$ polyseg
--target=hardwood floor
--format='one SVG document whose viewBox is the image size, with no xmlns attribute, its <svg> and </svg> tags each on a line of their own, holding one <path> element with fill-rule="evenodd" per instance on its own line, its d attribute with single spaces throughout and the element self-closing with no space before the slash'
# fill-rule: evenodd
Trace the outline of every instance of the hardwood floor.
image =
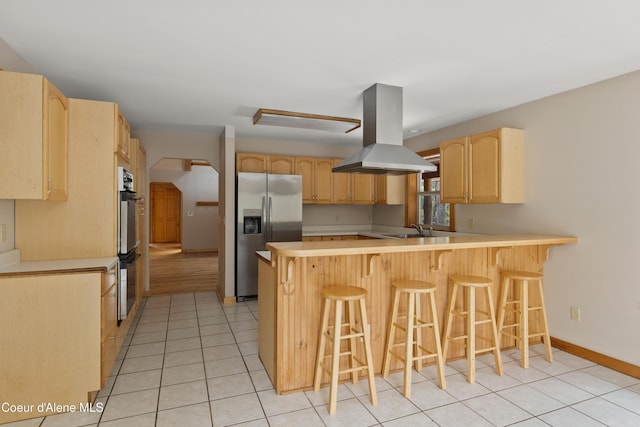
<svg viewBox="0 0 640 427">
<path fill-rule="evenodd" d="M 218 283 L 218 257 L 216 252 L 182 252 L 179 244 L 169 244 L 151 243 L 149 254 L 150 295 L 186 292 L 215 291 Z"/>
</svg>

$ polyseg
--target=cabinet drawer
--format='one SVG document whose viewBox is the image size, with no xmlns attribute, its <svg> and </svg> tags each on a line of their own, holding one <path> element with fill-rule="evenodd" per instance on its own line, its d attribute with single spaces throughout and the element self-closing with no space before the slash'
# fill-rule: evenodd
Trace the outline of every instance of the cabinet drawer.
<svg viewBox="0 0 640 427">
<path fill-rule="evenodd" d="M 122 344 L 123 337 L 117 334 L 118 330 L 116 328 L 112 333 L 103 340 L 101 347 L 101 388 L 104 388 L 106 381 L 110 374 Z"/>
<path fill-rule="evenodd" d="M 108 338 L 108 334 L 115 335 L 117 331 L 117 287 L 114 283 L 101 298 L 101 308 L 102 312 L 101 321 L 101 335 L 102 341 Z"/>
<path fill-rule="evenodd" d="M 117 264 L 112 267 L 112 268 L 102 275 L 102 282 L 101 295 L 104 295 L 117 281 Z"/>
</svg>

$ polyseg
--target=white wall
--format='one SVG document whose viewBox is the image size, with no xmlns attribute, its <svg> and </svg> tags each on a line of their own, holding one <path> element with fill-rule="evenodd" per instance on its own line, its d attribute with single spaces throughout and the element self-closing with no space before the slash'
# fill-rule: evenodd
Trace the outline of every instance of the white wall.
<svg viewBox="0 0 640 427">
<path fill-rule="evenodd" d="M 218 249 L 218 206 L 196 206 L 197 201 L 218 201 L 218 172 L 209 166 L 193 166 L 190 171 L 183 170 L 183 159 L 163 159 L 150 170 L 150 182 L 166 182 L 173 183 L 182 193 L 182 215 L 181 220 L 182 250 Z"/>
<path fill-rule="evenodd" d="M 360 145 L 350 147 L 320 144 L 309 142 L 298 142 L 274 140 L 265 140 L 241 138 L 236 138 L 236 152 L 248 152 L 272 154 L 277 154 L 293 156 L 326 157 L 344 158 L 362 148 Z M 314 136 L 312 131 L 309 138 Z"/>
<path fill-rule="evenodd" d="M 552 248 L 549 261 L 545 265 L 545 288 L 551 335 L 558 338 L 636 365 L 640 365 L 640 335 L 633 330 L 640 322 L 640 289 L 637 278 L 637 264 L 640 251 L 640 190 L 640 169 L 637 162 L 640 157 L 640 71 L 522 105 L 408 140 L 405 145 L 416 151 L 437 147 L 441 141 L 500 127 L 523 128 L 526 132 L 526 203 L 521 205 L 456 205 L 456 227 L 458 231 L 484 233 L 543 233 L 578 236 L 578 244 Z M 570 306 L 581 308 L 582 322 L 570 321 Z"/>
<path fill-rule="evenodd" d="M 233 297 L 235 293 L 235 180 L 235 153 L 236 149 L 235 130 L 232 126 L 226 126 L 223 133 L 219 138 L 220 176 L 220 200 L 219 233 L 220 237 L 219 266 L 219 287 L 223 292 L 224 299 Z"/>
</svg>

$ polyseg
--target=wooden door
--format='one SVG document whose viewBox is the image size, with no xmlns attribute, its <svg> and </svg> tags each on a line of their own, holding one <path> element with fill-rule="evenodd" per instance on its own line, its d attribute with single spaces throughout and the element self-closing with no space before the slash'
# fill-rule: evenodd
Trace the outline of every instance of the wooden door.
<svg viewBox="0 0 640 427">
<path fill-rule="evenodd" d="M 124 160 L 125 162 L 129 162 L 130 150 L 130 126 L 126 119 L 122 113 L 118 108 L 117 111 L 117 126 L 116 130 L 117 134 L 117 143 L 116 152 L 120 158 Z"/>
<path fill-rule="evenodd" d="M 474 135 L 469 138 L 468 155 L 469 170 L 468 199 L 469 203 L 498 203 L 500 198 L 499 177 L 499 161 L 500 135 L 498 130 L 492 132 Z"/>
<path fill-rule="evenodd" d="M 261 154 L 249 153 L 236 153 L 236 168 L 237 172 L 241 172 L 262 173 L 266 172 L 266 155 Z"/>
<path fill-rule="evenodd" d="M 467 139 L 464 137 L 457 139 L 445 142 L 440 145 L 440 168 L 441 190 L 440 188 L 441 203 L 467 203 Z"/>
<path fill-rule="evenodd" d="M 50 200 L 67 200 L 68 176 L 67 178 L 68 170 L 67 162 L 68 156 L 68 103 L 66 97 L 50 83 L 45 80 L 47 98 L 45 102 L 47 137 L 46 164 L 47 170 L 46 177 L 47 181 L 44 185 L 47 190 L 46 198 Z"/>
<path fill-rule="evenodd" d="M 351 204 L 351 179 L 352 175 L 347 173 L 333 173 L 333 204 Z M 343 159 L 334 159 L 334 166 L 341 162 Z"/>
<path fill-rule="evenodd" d="M 373 195 L 374 187 L 374 176 L 369 174 L 353 174 L 352 189 L 353 189 L 352 204 L 373 204 L 374 194 Z"/>
<path fill-rule="evenodd" d="M 294 156 L 288 156 L 268 155 L 266 160 L 267 166 L 267 172 L 273 174 L 294 174 Z"/>
<path fill-rule="evenodd" d="M 151 234 L 150 242 L 155 243 L 181 243 L 181 215 L 182 193 L 172 183 L 151 183 Z"/>
<path fill-rule="evenodd" d="M 302 196 L 303 204 L 311 204 L 315 203 L 316 194 L 315 196 L 314 169 L 314 158 L 306 157 L 295 157 L 295 174 L 302 176 Z"/>
<path fill-rule="evenodd" d="M 333 175 L 332 171 L 333 165 L 333 159 L 329 158 L 315 158 L 314 171 L 315 190 L 316 198 L 315 203 L 322 204 L 329 204 L 333 203 Z"/>
</svg>

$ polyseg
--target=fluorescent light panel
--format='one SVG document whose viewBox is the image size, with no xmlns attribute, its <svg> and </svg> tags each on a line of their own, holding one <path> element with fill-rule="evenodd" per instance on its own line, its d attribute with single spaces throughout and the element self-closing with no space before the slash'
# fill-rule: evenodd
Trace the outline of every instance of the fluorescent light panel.
<svg viewBox="0 0 640 427">
<path fill-rule="evenodd" d="M 357 119 L 301 113 L 268 109 L 259 109 L 255 114 L 253 119 L 254 126 L 256 124 L 278 126 L 317 130 L 332 132 L 342 132 L 347 133 L 360 127 L 361 121 Z"/>
</svg>

